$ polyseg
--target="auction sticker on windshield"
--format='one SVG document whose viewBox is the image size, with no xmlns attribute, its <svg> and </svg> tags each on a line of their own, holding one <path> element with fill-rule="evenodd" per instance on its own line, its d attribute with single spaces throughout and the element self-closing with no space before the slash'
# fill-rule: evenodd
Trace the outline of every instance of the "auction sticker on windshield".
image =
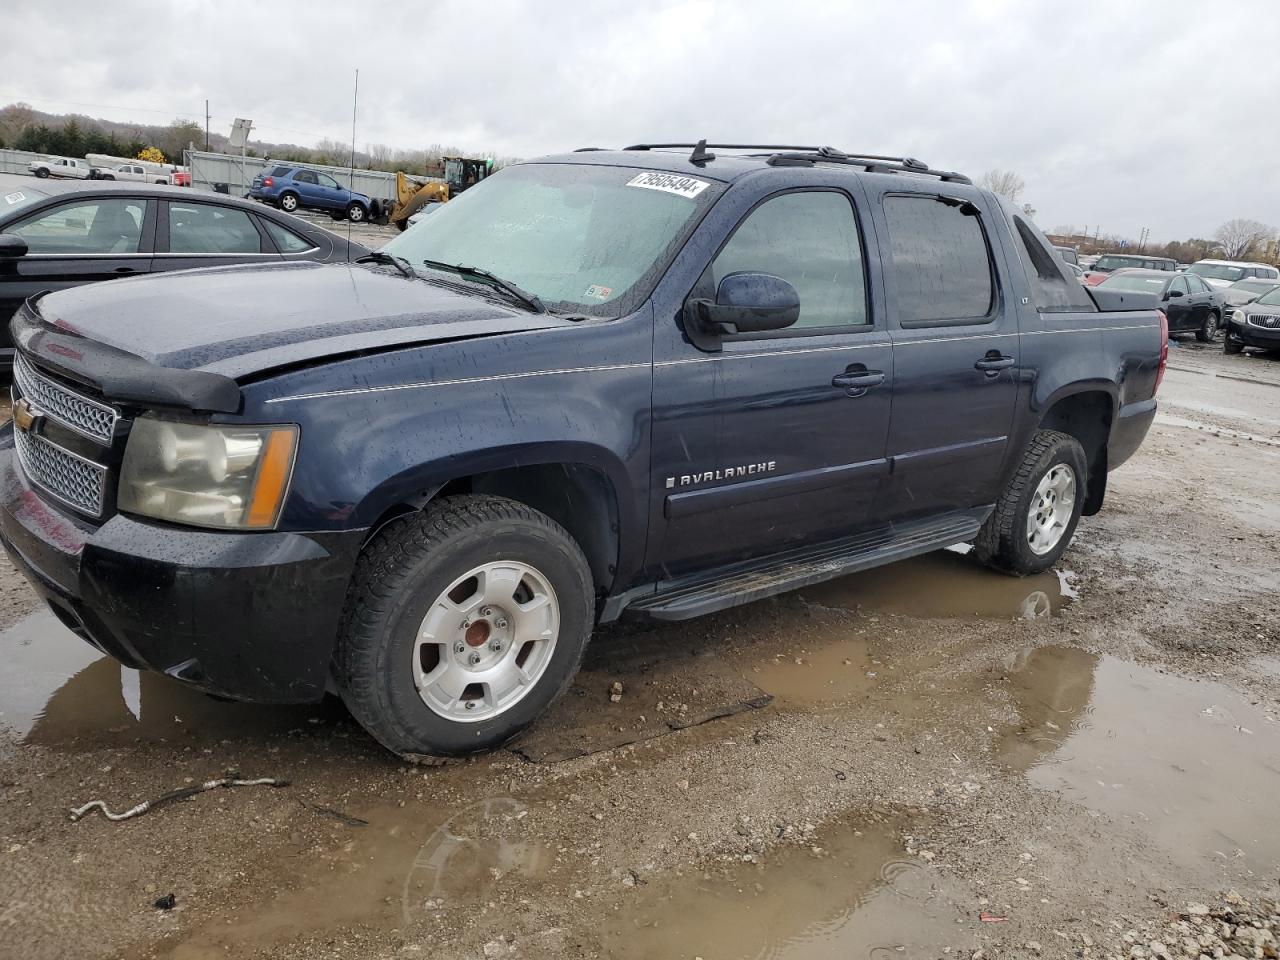
<svg viewBox="0 0 1280 960">
<path fill-rule="evenodd" d="M 649 172 L 638 175 L 628 182 L 627 186 L 663 191 L 690 199 L 694 199 L 710 185 L 708 182 L 689 177 L 659 172 Z"/>
<path fill-rule="evenodd" d="M 5 196 L 6 203 L 11 204 L 17 203 L 25 199 L 25 195 L 19 191 Z"/>
</svg>

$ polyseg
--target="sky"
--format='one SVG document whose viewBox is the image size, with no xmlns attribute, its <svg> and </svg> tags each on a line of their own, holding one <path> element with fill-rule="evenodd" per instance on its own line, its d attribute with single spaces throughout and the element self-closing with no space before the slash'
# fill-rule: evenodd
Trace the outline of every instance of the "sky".
<svg viewBox="0 0 1280 960">
<path fill-rule="evenodd" d="M 357 145 L 380 143 L 411 150 L 439 143 L 523 159 L 580 147 L 672 140 L 828 144 L 853 152 L 912 156 L 975 178 L 992 168 L 1017 170 L 1042 229 L 1067 225 L 1134 237 L 1145 227 L 1157 241 L 1210 236 L 1225 219 L 1245 217 L 1280 225 L 1280 126 L 1271 121 L 1280 91 L 1280 12 L 1274 0 L 968 0 L 903 2 L 564 0 L 412 3 L 240 0 L 6 0 L 0 13 L 0 105 L 22 99 L 38 109 L 157 124 L 179 117 L 203 123 L 207 97 L 215 129 L 228 133 L 234 116 L 251 118 L 261 139 L 312 145 L 322 137 L 351 140 L 353 80 L 359 69 Z"/>
</svg>

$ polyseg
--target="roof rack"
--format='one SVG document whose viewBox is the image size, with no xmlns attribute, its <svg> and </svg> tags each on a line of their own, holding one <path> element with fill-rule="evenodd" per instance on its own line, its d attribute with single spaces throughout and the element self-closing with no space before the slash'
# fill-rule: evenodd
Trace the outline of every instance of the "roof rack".
<svg viewBox="0 0 1280 960">
<path fill-rule="evenodd" d="M 813 146 L 770 144 L 734 144 L 708 143 L 705 139 L 694 143 L 644 143 L 627 146 L 623 150 L 632 151 L 691 148 L 690 162 L 702 167 L 716 155 L 707 151 L 709 147 L 722 150 L 759 151 L 748 156 L 765 159 L 770 166 L 811 166 L 822 161 L 864 167 L 868 172 L 883 173 L 906 173 L 936 177 L 945 182 L 972 184 L 971 178 L 957 172 L 934 170 L 917 158 L 869 154 L 850 154 L 831 146 Z"/>
</svg>

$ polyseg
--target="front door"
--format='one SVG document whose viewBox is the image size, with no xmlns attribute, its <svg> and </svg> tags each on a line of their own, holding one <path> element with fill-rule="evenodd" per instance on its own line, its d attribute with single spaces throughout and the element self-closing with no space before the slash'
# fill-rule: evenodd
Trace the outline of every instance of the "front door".
<svg viewBox="0 0 1280 960">
<path fill-rule="evenodd" d="M 894 519 L 921 516 L 993 503 L 997 497 L 1015 409 L 1019 351 L 1017 312 L 1010 287 L 997 266 L 995 230 L 984 222 L 991 215 L 977 190 L 956 184 L 942 184 L 943 193 L 885 189 L 876 205 L 886 242 L 885 268 L 894 350 L 894 400 L 888 447 L 893 476 L 876 511 Z"/>
<path fill-rule="evenodd" d="M 39 211 L 4 229 L 22 237 L 29 246 L 25 256 L 0 262 L 0 321 L 7 330 L 8 320 L 23 301 L 36 294 L 119 277 L 149 273 L 154 226 L 148 210 L 155 203 L 140 198 L 124 197 L 72 200 Z"/>
<path fill-rule="evenodd" d="M 862 229 L 853 194 L 835 188 L 769 193 L 765 185 L 759 195 L 737 191 L 713 210 L 700 236 L 732 234 L 702 273 L 689 296 L 714 298 L 720 280 L 732 272 L 761 272 L 781 277 L 797 288 L 801 316 L 793 327 L 767 333 L 729 336 L 701 348 L 673 329 L 660 329 L 655 341 L 650 563 L 666 579 L 699 568 L 781 550 L 802 542 L 830 539 L 868 524 L 872 501 L 887 470 L 885 451 L 893 376 L 892 350 L 883 319 L 871 305 Z"/>
</svg>

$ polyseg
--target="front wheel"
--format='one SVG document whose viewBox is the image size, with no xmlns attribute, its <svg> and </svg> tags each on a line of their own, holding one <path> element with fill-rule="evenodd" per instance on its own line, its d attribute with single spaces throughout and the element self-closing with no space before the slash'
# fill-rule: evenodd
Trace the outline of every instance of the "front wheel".
<svg viewBox="0 0 1280 960">
<path fill-rule="evenodd" d="M 1244 344 L 1237 340 L 1234 340 L 1229 329 L 1224 337 L 1223 346 L 1224 354 L 1229 355 L 1240 354 L 1244 348 Z"/>
<path fill-rule="evenodd" d="M 49 170 L 44 168 L 40 168 L 35 171 L 35 176 L 38 178 L 48 178 L 50 174 Z"/>
<path fill-rule="evenodd" d="M 356 223 L 363 222 L 366 218 L 366 211 L 364 206 L 357 202 L 352 202 L 347 209 L 347 217 L 351 222 Z"/>
<path fill-rule="evenodd" d="M 1218 330 L 1219 322 L 1219 318 L 1216 312 L 1211 311 L 1206 317 L 1200 329 L 1196 330 L 1195 335 L 1198 341 L 1204 343 L 1212 342 L 1215 338 Z"/>
<path fill-rule="evenodd" d="M 552 519 L 516 501 L 486 495 L 449 498 L 385 528 L 362 552 L 348 599 L 335 656 L 335 675 L 339 690 L 352 715 L 383 745 L 400 755 L 457 755 L 498 747 L 525 727 L 565 690 L 578 668 L 593 625 L 594 589 L 589 567 L 577 543 Z"/>
<path fill-rule="evenodd" d="M 1039 430 L 1033 437 L 1025 452 L 1021 463 L 979 533 L 975 543 L 976 554 L 986 563 L 1005 572 L 1021 576 L 1045 571 L 1057 561 L 1070 543 L 1080 516 L 1087 483 L 1087 462 L 1083 448 L 1074 437 L 1057 431 Z"/>
</svg>

